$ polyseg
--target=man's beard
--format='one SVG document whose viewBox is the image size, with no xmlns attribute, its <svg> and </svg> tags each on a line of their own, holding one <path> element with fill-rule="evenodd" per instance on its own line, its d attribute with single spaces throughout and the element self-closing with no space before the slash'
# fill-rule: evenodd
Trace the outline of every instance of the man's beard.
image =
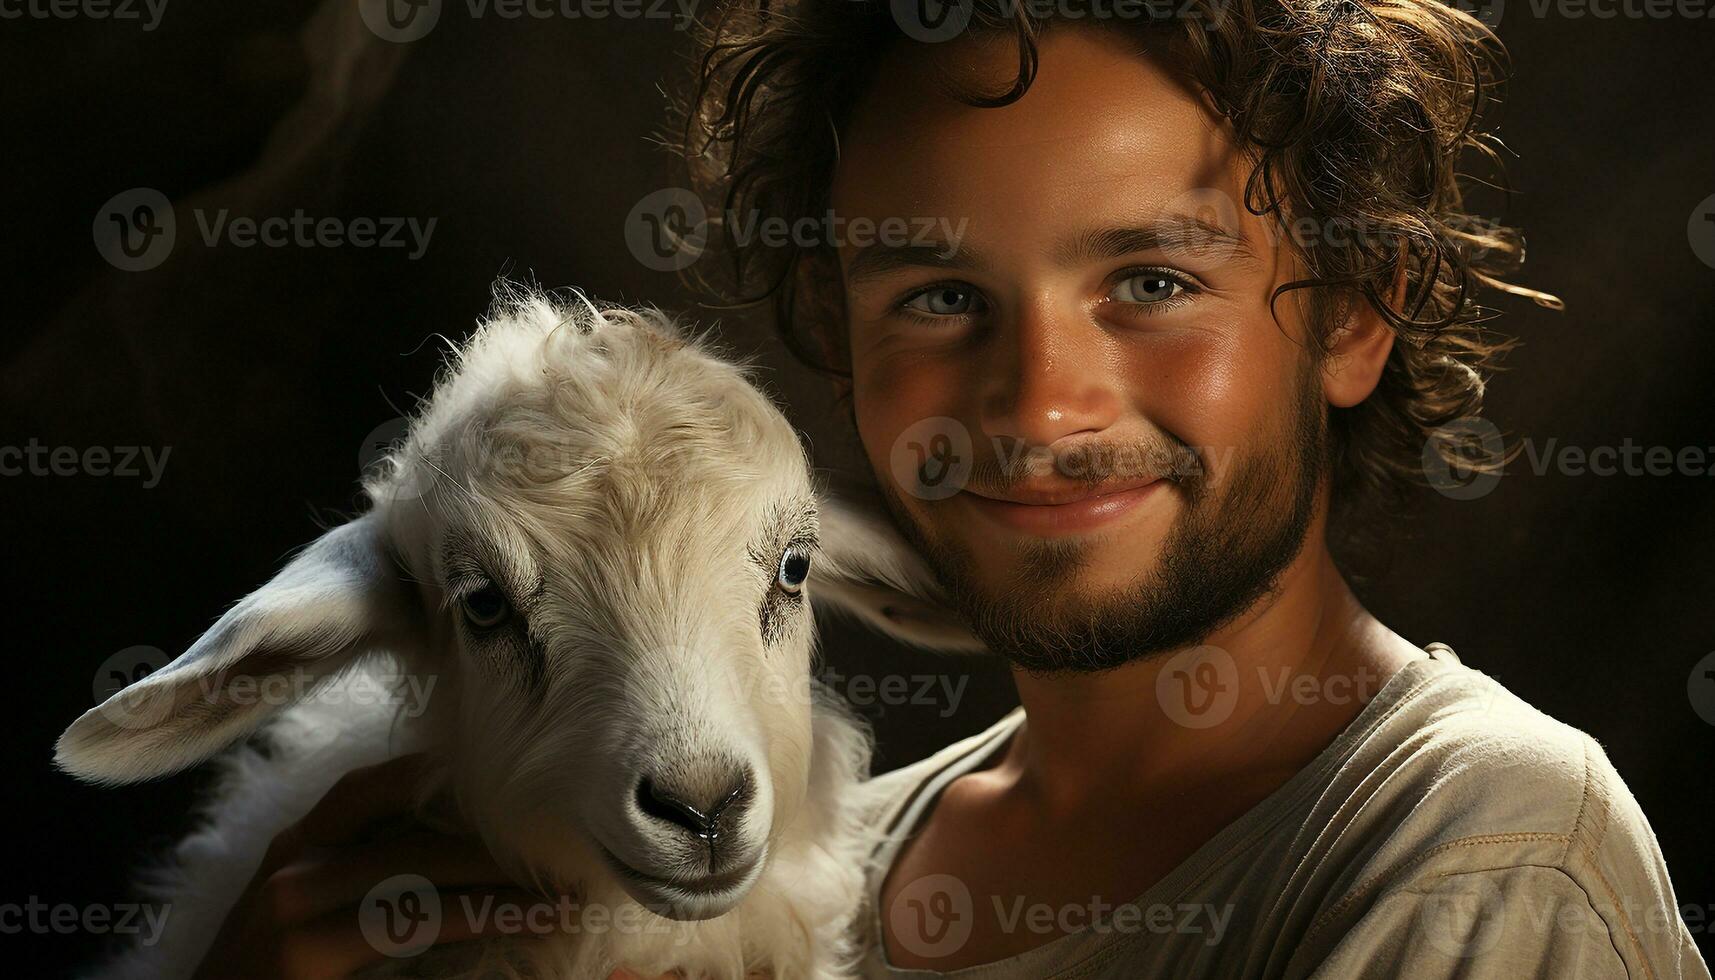
<svg viewBox="0 0 1715 980">
<path fill-rule="evenodd" d="M 976 558 L 960 543 L 946 540 L 920 524 L 898 499 L 899 490 L 882 478 L 883 496 L 895 522 L 929 563 L 955 608 L 990 650 L 1030 673 L 1102 672 L 1153 655 L 1195 646 L 1274 590 L 1277 579 L 1298 555 L 1315 514 L 1317 496 L 1326 468 L 1326 424 L 1313 369 L 1300 377 L 1294 406 L 1271 441 L 1237 459 L 1223 486 L 1212 489 L 1205 466 L 1167 476 L 1162 491 L 1182 493 L 1186 508 L 1164 539 L 1156 567 L 1139 583 L 1093 595 L 1073 589 L 1074 576 L 1089 560 L 1090 544 L 1074 539 L 1025 540 L 1008 581 L 991 590 L 982 586 L 974 572 Z M 1195 458 L 1194 450 L 1179 442 L 1174 455 Z"/>
</svg>

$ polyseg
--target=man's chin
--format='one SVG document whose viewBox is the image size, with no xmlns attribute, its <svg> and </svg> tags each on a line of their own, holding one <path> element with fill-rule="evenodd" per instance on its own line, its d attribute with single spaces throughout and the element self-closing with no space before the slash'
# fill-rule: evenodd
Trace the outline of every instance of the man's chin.
<svg viewBox="0 0 1715 980">
<path fill-rule="evenodd" d="M 965 558 L 955 572 L 965 590 L 988 602 L 1018 601 L 1028 597 L 1048 607 L 1069 606 L 1131 591 L 1154 575 L 1161 543 L 1152 535 L 1108 535 L 1071 538 L 1045 538 L 1016 534 L 989 534 L 964 537 L 958 550 Z"/>
</svg>

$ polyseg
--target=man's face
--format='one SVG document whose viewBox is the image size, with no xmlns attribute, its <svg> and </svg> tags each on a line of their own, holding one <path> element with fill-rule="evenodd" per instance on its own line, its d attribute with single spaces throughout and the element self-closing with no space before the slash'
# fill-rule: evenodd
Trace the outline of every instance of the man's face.
<svg viewBox="0 0 1715 980">
<path fill-rule="evenodd" d="M 1237 206 L 1248 169 L 1196 96 L 1132 45 L 1096 30 L 1051 32 L 1042 44 L 1040 73 L 1024 98 L 1005 108 L 973 108 L 942 92 L 937 73 L 991 79 L 1017 64 L 1013 48 L 963 41 L 941 46 L 896 46 L 844 134 L 832 205 L 840 218 L 910 222 L 911 241 L 843 241 L 840 248 L 852 354 L 854 412 L 862 442 L 891 510 L 989 646 L 1029 671 L 1096 670 L 1200 642 L 1264 596 L 1319 521 L 1326 406 L 1293 297 L 1271 305 L 1273 288 L 1302 274 L 1271 242 L 1264 222 Z M 939 233 L 925 240 L 919 219 L 935 219 Z"/>
</svg>

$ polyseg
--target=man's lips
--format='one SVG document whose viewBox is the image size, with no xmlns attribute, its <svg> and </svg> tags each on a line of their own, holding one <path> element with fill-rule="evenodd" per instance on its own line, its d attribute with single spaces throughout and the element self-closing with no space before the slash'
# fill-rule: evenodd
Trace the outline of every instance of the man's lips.
<svg viewBox="0 0 1715 980">
<path fill-rule="evenodd" d="M 1120 519 L 1156 493 L 1167 481 L 1150 479 L 1129 482 L 1125 484 L 1090 487 L 1077 486 L 1012 489 L 1004 492 L 982 493 L 966 489 L 959 496 L 984 518 L 1013 530 L 1045 535 L 1080 533 L 1096 529 Z"/>
</svg>

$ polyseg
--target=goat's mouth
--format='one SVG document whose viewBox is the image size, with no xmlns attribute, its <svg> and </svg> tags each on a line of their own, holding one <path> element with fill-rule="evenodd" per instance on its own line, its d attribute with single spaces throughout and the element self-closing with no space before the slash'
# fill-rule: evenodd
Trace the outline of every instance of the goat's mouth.
<svg viewBox="0 0 1715 980">
<path fill-rule="evenodd" d="M 684 921 L 714 918 L 730 910 L 743 896 L 759 875 L 765 863 L 765 852 L 743 866 L 689 880 L 672 880 L 642 871 L 625 862 L 605 846 L 597 842 L 598 849 L 606 863 L 632 897 L 650 911 L 667 918 Z"/>
</svg>

